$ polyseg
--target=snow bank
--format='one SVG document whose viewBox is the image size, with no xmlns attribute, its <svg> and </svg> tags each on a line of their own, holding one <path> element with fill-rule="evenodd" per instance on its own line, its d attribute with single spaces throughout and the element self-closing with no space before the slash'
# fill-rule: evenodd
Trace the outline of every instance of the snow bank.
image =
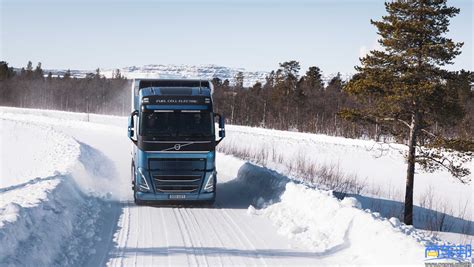
<svg viewBox="0 0 474 267">
<path fill-rule="evenodd" d="M 72 139 L 48 127 L 23 123 L 4 119 L 0 119 L 0 127 L 2 131 L 0 138 L 0 188 L 24 182 L 37 177 L 45 177 L 54 175 L 56 173 L 65 174 L 70 166 L 79 155 L 79 145 Z"/>
<path fill-rule="evenodd" d="M 85 259 L 81 258 L 96 251 L 91 250 L 95 242 L 100 241 L 95 239 L 98 235 L 96 222 L 99 218 L 102 209 L 107 206 L 101 199 L 86 196 L 78 189 L 71 177 L 58 175 L 49 177 L 35 179 L 24 185 L 4 191 L 0 191 L 1 198 L 0 203 L 0 265 L 37 265 L 42 266 L 55 264 L 60 265 L 69 265 Z"/>
<path fill-rule="evenodd" d="M 86 169 L 98 170 L 86 165 L 93 163 L 80 158 L 91 157 L 90 153 L 83 155 L 84 148 L 75 140 L 49 128 L 32 123 L 26 123 L 4 120 L 0 120 L 1 125 L 2 151 L 1 160 L 2 172 L 2 184 L 8 187 L 0 187 L 0 266 L 35 265 L 43 266 L 80 264 L 87 261 L 87 256 L 96 252 L 92 248 L 99 242 L 100 230 L 104 223 L 104 214 L 112 208 L 113 203 L 108 203 L 101 198 L 83 193 L 75 181 L 83 179 L 86 172 L 77 172 Z M 100 159 L 95 158 L 96 164 L 100 164 Z M 28 147 L 29 152 L 20 148 Z"/>
<path fill-rule="evenodd" d="M 238 186 L 239 197 L 249 200 L 250 205 L 247 211 L 250 216 L 266 216 L 278 227 L 279 233 L 295 240 L 303 247 L 311 249 L 318 256 L 330 257 L 337 252 L 338 262 L 343 258 L 348 259 L 354 264 L 382 263 L 387 264 L 421 264 L 424 259 L 424 245 L 440 241 L 425 233 L 400 223 L 396 218 L 387 219 L 383 218 L 377 213 L 373 213 L 368 210 L 361 210 L 359 202 L 353 198 L 346 198 L 341 201 L 334 197 L 331 191 L 320 190 L 296 183 L 281 175 L 265 168 L 246 163 L 240 169 L 237 178 L 229 183 L 234 183 L 234 187 Z"/>
<path fill-rule="evenodd" d="M 403 225 L 395 218 L 388 220 L 375 213 L 358 209 L 360 205 L 357 200 L 348 198 L 340 201 L 333 197 L 331 192 L 309 189 L 305 186 L 292 183 L 288 183 L 285 191 L 281 197 L 281 202 L 276 203 L 262 210 L 263 214 L 271 219 L 279 228 L 280 233 L 294 239 L 317 252 L 329 255 L 337 251 L 349 250 L 347 252 L 352 258 L 354 264 L 383 263 L 409 264 L 420 263 L 424 260 L 424 245 L 435 242 L 435 240 L 410 226 Z"/>
<path fill-rule="evenodd" d="M 64 146 L 67 142 L 72 143 L 78 151 L 74 161 L 79 161 L 79 165 L 75 163 L 74 167 L 69 170 L 81 178 L 75 180 L 83 191 L 95 191 L 104 195 L 111 192 L 115 200 L 128 198 L 130 194 L 129 187 L 110 186 L 111 180 L 124 180 L 129 177 L 129 164 L 117 166 L 110 159 L 110 155 L 105 155 L 101 151 L 106 151 L 114 150 L 128 161 L 130 157 L 128 153 L 123 153 L 124 149 L 130 148 L 126 132 L 127 119 L 123 117 L 68 112 L 48 110 L 25 109 L 6 107 L 0 107 L 0 121 L 14 121 L 19 125 L 26 126 L 12 135 L 20 133 L 19 142 L 32 139 L 32 136 L 39 135 L 32 144 L 28 143 L 17 143 L 16 147 L 31 147 L 30 151 L 39 155 L 39 165 L 43 168 L 62 170 L 57 167 L 50 166 L 41 158 L 48 154 L 46 149 L 41 150 L 41 146 L 48 148 Z M 11 169 L 18 172 L 19 168 L 14 168 L 22 161 L 14 160 L 7 164 L 7 158 L 12 156 L 8 151 L 6 155 L 2 155 L 0 166 L 13 165 Z M 31 172 L 34 176 L 30 177 L 22 175 L 17 175 L 24 181 L 37 176 L 51 176 L 55 172 L 37 173 L 25 167 L 25 171 Z M 67 153 L 61 154 L 64 149 L 59 149 L 59 153 L 49 153 L 64 163 Z M 109 137 L 104 138 L 97 142 L 95 135 L 97 131 Z M 9 140 L 2 131 L 0 140 Z M 12 175 L 4 175 L 8 181 L 12 181 Z M 92 147 L 85 143 L 92 142 L 98 147 Z M 18 153 L 18 158 L 24 159 L 22 155 Z M 78 140 L 69 137 L 74 135 Z M 37 133 L 33 129 L 39 128 Z M 28 132 L 21 135 L 21 131 Z M 43 134 L 46 129 L 49 133 Z"/>
</svg>

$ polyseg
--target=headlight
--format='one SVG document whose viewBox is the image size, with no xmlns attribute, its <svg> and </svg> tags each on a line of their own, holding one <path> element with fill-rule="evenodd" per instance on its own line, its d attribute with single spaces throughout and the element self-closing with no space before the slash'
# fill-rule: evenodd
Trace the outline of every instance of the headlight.
<svg viewBox="0 0 474 267">
<path fill-rule="evenodd" d="M 214 181 L 216 176 L 216 172 L 213 172 L 208 179 L 205 185 L 204 190 L 204 191 L 209 192 L 213 192 L 214 190 Z"/>
<path fill-rule="evenodd" d="M 138 172 L 140 176 L 140 177 L 138 185 L 138 190 L 142 192 L 149 192 L 150 190 L 150 188 L 147 182 L 147 180 L 144 174 L 143 173 L 141 168 L 138 168 Z"/>
</svg>

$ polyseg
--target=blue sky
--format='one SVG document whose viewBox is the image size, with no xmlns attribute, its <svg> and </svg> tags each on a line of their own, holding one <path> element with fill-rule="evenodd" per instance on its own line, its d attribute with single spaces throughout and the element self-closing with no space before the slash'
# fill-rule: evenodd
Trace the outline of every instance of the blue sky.
<svg viewBox="0 0 474 267">
<path fill-rule="evenodd" d="M 44 1 L 26 0 L 0 0 L 1 13 L 0 58 L 17 67 L 26 65 L 27 61 L 42 62 L 44 68 L 62 68 L 81 69 L 110 68 L 149 64 L 212 64 L 266 71 L 278 68 L 279 61 L 300 60 L 303 71 L 310 66 L 319 66 L 325 73 L 344 72 L 353 72 L 360 55 L 376 46 L 376 28 L 369 23 L 370 19 L 378 19 L 385 14 L 383 0 L 344 0 L 340 1 L 320 0 L 309 1 L 301 0 L 286 1 L 254 0 L 160 1 L 142 0 L 134 1 L 88 0 L 84 1 L 70 0 L 48 0 Z M 455 40 L 464 42 L 463 54 L 457 58 L 451 69 L 473 69 L 473 5 L 471 0 L 452 0 L 447 3 L 461 8 L 461 13 L 452 20 L 449 36 Z"/>
</svg>

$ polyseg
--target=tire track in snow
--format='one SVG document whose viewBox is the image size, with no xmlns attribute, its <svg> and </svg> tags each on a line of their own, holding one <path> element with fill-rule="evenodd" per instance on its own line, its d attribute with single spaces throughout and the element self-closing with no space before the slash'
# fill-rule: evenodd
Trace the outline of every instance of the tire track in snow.
<svg viewBox="0 0 474 267">
<path fill-rule="evenodd" d="M 217 232 L 213 224 L 209 219 L 209 209 L 204 209 L 199 212 L 196 214 L 193 210 L 194 216 L 199 217 L 201 217 L 203 222 L 205 223 L 213 234 L 213 235 L 216 241 L 217 240 L 220 245 L 220 247 L 224 248 L 225 246 L 220 236 Z M 219 260 L 220 266 L 225 266 L 222 253 L 217 253 L 218 258 Z M 228 257 L 229 260 L 231 265 L 234 265 L 231 258 L 232 257 Z M 196 219 L 199 221 L 201 220 Z"/>
<path fill-rule="evenodd" d="M 155 231 L 154 230 L 152 223 L 152 212 L 155 214 L 156 209 L 151 210 L 153 209 L 151 207 L 147 207 L 148 218 L 147 223 L 147 228 L 145 229 L 150 229 L 150 234 L 145 236 L 147 236 L 147 240 L 146 245 L 148 247 L 153 247 L 153 240 L 154 240 L 153 236 Z M 152 252 L 150 256 L 151 257 L 150 262 L 151 260 L 151 266 L 156 266 L 154 262 L 154 253 Z"/>
<path fill-rule="evenodd" d="M 167 266 L 172 266 L 171 261 L 171 259 L 169 247 L 170 245 L 168 233 L 168 229 L 165 222 L 164 212 L 164 208 L 160 208 L 161 220 L 161 221 L 163 225 L 164 233 L 166 248 L 167 264 L 168 262 Z"/>
<path fill-rule="evenodd" d="M 262 265 L 267 266 L 266 262 L 263 257 L 259 254 L 256 248 L 242 229 L 232 218 L 228 213 L 227 210 L 220 207 L 219 206 L 219 210 L 222 210 L 224 217 L 226 217 L 228 222 L 233 225 L 233 229 L 237 229 L 240 234 L 241 237 L 244 238 L 248 245 L 253 249 L 254 253 L 251 253 L 259 259 L 260 262 L 261 263 L 256 265 Z"/>
<path fill-rule="evenodd" d="M 234 215 L 236 215 L 232 217 L 237 218 L 237 220 L 239 220 L 238 224 L 246 228 L 246 230 L 252 235 L 250 236 L 256 237 L 261 244 L 259 247 L 269 248 L 270 247 L 268 243 L 256 232 L 255 232 L 253 228 L 247 223 L 237 214 L 236 214 L 235 210 L 231 210 L 228 212 L 230 212 Z M 268 265 L 263 257 L 262 259 L 265 263 L 266 266 L 269 266 Z"/>
<path fill-rule="evenodd" d="M 245 244 L 245 243 L 241 236 L 242 234 L 237 233 L 235 226 L 224 216 L 217 211 L 221 211 L 225 210 L 217 206 L 215 207 L 219 209 L 212 210 L 215 211 L 217 216 L 212 217 L 219 217 L 219 219 L 214 220 L 218 223 L 214 224 L 222 227 L 220 232 L 225 233 L 234 237 L 230 239 L 231 246 L 238 245 L 234 242 L 237 241 L 239 246 L 235 249 L 243 250 L 242 255 L 251 260 L 254 263 L 251 265 L 257 265 L 254 259 L 254 254 L 248 251 L 249 245 L 255 250 L 255 247 L 252 246 L 252 244 Z M 239 262 L 234 264 L 238 265 L 249 265 L 249 262 L 244 262 L 240 255 L 236 258 Z M 224 249 L 229 249 L 228 245 L 226 248 Z"/>
<path fill-rule="evenodd" d="M 135 229 L 140 232 L 139 233 L 136 238 L 136 242 L 134 248 L 135 248 L 134 265 L 134 266 L 144 266 L 143 263 L 143 257 L 138 257 L 138 250 L 140 241 L 141 233 L 144 233 L 143 228 L 143 227 L 140 229 Z M 143 214 L 142 211 L 144 207 L 135 207 L 138 208 L 138 218 L 143 218 Z M 138 261 L 140 260 L 141 264 L 139 265 L 138 265 Z M 143 231 L 140 231 L 141 230 Z"/>
<path fill-rule="evenodd" d="M 130 235 L 130 225 L 132 220 L 131 219 L 130 204 L 132 203 L 128 202 L 126 206 L 127 216 L 126 227 L 127 225 L 126 232 L 126 240 L 123 249 L 123 251 L 121 263 L 122 265 L 120 266 L 124 266 L 123 263 L 123 259 L 125 255 L 125 248 L 128 247 L 129 241 L 131 240 Z"/>
<path fill-rule="evenodd" d="M 223 223 L 221 219 L 216 220 L 216 217 L 222 218 L 223 217 L 218 215 L 220 214 L 216 214 L 216 210 L 212 209 L 207 211 L 207 215 L 205 215 L 211 223 L 213 229 L 216 229 L 216 231 L 218 238 L 222 243 L 222 248 L 227 249 L 234 245 L 235 248 L 235 240 L 239 240 L 237 236 L 233 231 L 232 227 L 229 227 L 228 223 Z M 244 263 L 238 258 L 230 255 L 228 258 L 232 265 L 244 265 Z M 223 237 L 227 237 L 225 241 Z M 243 245 L 240 241 L 240 245 L 243 246 Z"/>
<path fill-rule="evenodd" d="M 184 243 L 186 255 L 188 260 L 188 264 L 191 265 L 199 265 L 199 263 L 196 256 L 196 250 L 190 238 L 189 233 L 184 222 L 184 218 L 183 218 L 181 213 L 180 212 L 180 208 L 173 208 L 173 210 L 180 232 L 182 238 Z M 190 257 L 188 251 L 188 247 L 191 248 L 193 257 Z M 191 262 L 191 258 L 194 260 L 192 264 Z"/>
<path fill-rule="evenodd" d="M 204 232 L 200 228 L 194 216 L 195 215 L 190 214 L 190 209 L 186 208 L 183 208 L 182 210 L 185 217 L 187 217 L 186 221 L 190 223 L 189 224 L 190 228 L 192 228 L 190 234 L 192 238 L 192 240 L 197 241 L 198 249 L 200 251 L 200 255 L 203 262 L 205 266 L 209 266 L 209 261 L 208 263 L 207 255 L 203 248 L 204 246 L 202 242 L 200 241 L 204 239 L 204 237 L 202 234 L 198 234 Z"/>
</svg>

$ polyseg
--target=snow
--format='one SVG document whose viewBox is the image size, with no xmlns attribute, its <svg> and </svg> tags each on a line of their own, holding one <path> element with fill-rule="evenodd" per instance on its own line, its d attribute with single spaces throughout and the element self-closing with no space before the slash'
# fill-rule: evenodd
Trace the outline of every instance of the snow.
<svg viewBox="0 0 474 267">
<path fill-rule="evenodd" d="M 334 197 L 332 192 L 309 187 L 286 178 L 273 171 L 246 162 L 240 169 L 237 178 L 229 183 L 235 183 L 239 185 L 239 198 L 248 199 L 251 204 L 246 211 L 249 216 L 264 216 L 269 218 L 278 229 L 278 233 L 294 240 L 297 247 L 309 248 L 315 255 L 324 256 L 327 263 L 340 263 L 350 258 L 350 264 L 372 264 L 379 263 L 404 264 L 423 263 L 419 252 L 424 250 L 424 245 L 442 242 L 428 233 L 417 231 L 413 227 L 402 224 L 395 218 L 387 219 L 382 217 L 377 213 L 360 209 L 360 203 L 354 198 L 346 198 L 341 201 Z M 264 203 L 260 203 L 263 196 Z"/>
<path fill-rule="evenodd" d="M 341 251 L 343 258 L 351 258 L 353 264 L 380 263 L 389 258 L 393 258 L 390 262 L 396 264 L 404 264 L 413 263 L 413 259 L 420 259 L 420 252 L 424 248 L 423 244 L 429 244 L 436 241 L 415 231 L 409 231 L 408 235 L 411 239 L 406 237 L 400 225 L 395 226 L 376 214 L 353 207 L 354 202 L 347 202 L 339 201 L 326 191 L 310 189 L 300 184 L 288 183 L 280 201 L 264 209 L 263 214 L 269 217 L 279 228 L 279 233 L 294 239 L 299 243 L 310 248 L 316 253 L 325 254 Z"/>
<path fill-rule="evenodd" d="M 310 161 L 329 163 L 337 161 L 344 170 L 365 174 L 375 184 L 390 182 L 394 186 L 403 166 L 396 165 L 391 173 L 384 169 L 400 158 L 396 145 L 384 151 L 386 159 L 373 157 L 374 151 L 365 148 L 374 146 L 373 142 L 299 133 L 293 133 L 236 126 L 230 126 L 222 148 L 246 149 L 252 153 L 259 153 L 263 148 L 284 158 L 281 162 L 268 158 L 264 167 L 221 153 L 217 155 L 218 178 L 216 207 L 158 207 L 133 205 L 130 187 L 130 143 L 126 136 L 126 118 L 120 117 L 0 107 L 1 172 L 0 201 L 0 265 L 169 265 L 299 265 L 344 264 L 423 264 L 425 244 L 443 242 L 428 233 L 403 224 L 396 218 L 387 218 L 366 208 L 364 199 L 348 196 L 341 200 L 337 199 L 332 191 L 306 184 L 285 167 L 285 163 L 302 154 Z M 437 174 L 429 174 L 428 178 L 433 179 L 447 190 L 460 190 L 469 196 L 472 192 L 454 181 L 442 182 Z M 356 164 L 375 166 L 371 172 Z M 456 201 L 459 195 L 446 199 Z"/>
<path fill-rule="evenodd" d="M 302 175 L 296 171 L 302 162 L 306 166 L 327 166 L 339 168 L 343 174 L 356 176 L 358 181 L 365 186 L 365 197 L 361 201 L 364 208 L 373 203 L 366 197 L 374 197 L 381 200 L 389 200 L 400 202 L 404 200 L 406 168 L 403 156 L 406 147 L 399 144 L 392 144 L 380 143 L 370 140 L 361 140 L 306 133 L 291 132 L 267 129 L 238 126 L 227 126 L 226 130 L 228 134 L 221 144 L 220 151 L 226 153 L 238 153 L 246 155 L 253 161 L 298 180 Z M 454 216 L 458 216 L 464 206 L 472 207 L 474 183 L 464 184 L 455 179 L 446 171 L 431 173 L 422 172 L 419 167 L 415 178 L 414 193 L 415 205 L 420 205 L 423 200 L 430 197 L 434 198 L 432 208 L 439 211 L 452 210 Z M 472 209 L 468 209 L 465 215 L 467 219 L 474 220 L 474 214 Z M 472 161 L 466 164 L 474 172 L 474 162 Z"/>
<path fill-rule="evenodd" d="M 231 85 L 235 84 L 235 77 L 238 72 L 242 72 L 244 77 L 244 87 L 251 87 L 257 82 L 264 84 L 269 73 L 269 71 L 249 71 L 243 68 L 235 68 L 210 64 L 208 65 L 178 65 L 170 64 L 166 65 L 160 64 L 148 64 L 150 65 L 124 67 L 120 68 L 100 69 L 100 73 L 106 77 L 111 78 L 116 70 L 119 69 L 121 74 L 128 79 L 139 78 L 184 79 L 208 79 L 219 78 L 223 81 L 227 78 Z M 88 73 L 95 73 L 95 70 L 70 70 L 71 76 L 77 78 L 85 78 Z M 53 69 L 44 70 L 45 75 L 51 72 L 53 77 L 63 77 L 67 70 Z M 322 74 L 322 80 L 327 84 L 337 73 Z M 344 73 L 340 75 L 343 80 L 347 80 L 351 78 L 353 74 L 349 73 Z"/>
<path fill-rule="evenodd" d="M 74 180 L 77 173 L 71 170 L 82 168 L 90 168 L 89 164 L 79 166 L 80 144 L 73 139 L 49 127 L 37 125 L 34 121 L 27 123 L 3 118 L 0 122 L 2 129 L 2 155 L 1 160 L 2 186 L 0 190 L 0 265 L 48 265 L 57 264 L 61 265 L 76 264 L 86 259 L 82 257 L 95 253 L 94 249 L 86 246 L 95 244 L 101 225 L 100 218 L 111 205 L 100 198 L 84 194 Z"/>
<path fill-rule="evenodd" d="M 74 160 L 79 154 L 79 145 L 70 138 L 57 132 L 48 127 L 40 126 L 32 124 L 20 123 L 16 121 L 6 120 L 0 120 L 0 127 L 2 130 L 2 137 L 0 145 L 0 158 L 2 159 L 0 169 L 0 187 L 5 187 L 20 183 L 26 182 L 34 178 L 52 176 L 55 172 L 62 173 L 66 173 L 67 169 Z M 14 151 L 18 151 L 18 153 L 11 153 Z"/>
<path fill-rule="evenodd" d="M 236 68 L 214 65 L 199 65 L 195 66 L 191 65 L 175 65 L 171 64 L 167 65 L 157 64 L 148 64 L 150 65 L 138 66 L 131 66 L 122 68 L 100 69 L 101 74 L 108 78 L 111 78 L 116 70 L 119 69 L 122 75 L 128 79 L 139 78 L 150 78 L 173 79 L 181 79 L 185 78 L 190 79 L 196 78 L 201 79 L 207 79 L 211 80 L 216 77 L 222 80 L 228 79 L 231 84 L 235 84 L 235 77 L 238 72 L 242 72 L 244 76 L 244 86 L 252 86 L 257 82 L 264 83 L 268 72 L 264 71 L 248 71 L 243 68 Z M 95 73 L 95 70 L 71 70 L 71 77 L 82 78 L 86 77 L 87 73 Z M 52 72 L 53 77 L 62 76 L 66 73 L 66 70 L 61 70 L 51 69 L 49 70 L 44 70 L 45 74 Z"/>
</svg>

